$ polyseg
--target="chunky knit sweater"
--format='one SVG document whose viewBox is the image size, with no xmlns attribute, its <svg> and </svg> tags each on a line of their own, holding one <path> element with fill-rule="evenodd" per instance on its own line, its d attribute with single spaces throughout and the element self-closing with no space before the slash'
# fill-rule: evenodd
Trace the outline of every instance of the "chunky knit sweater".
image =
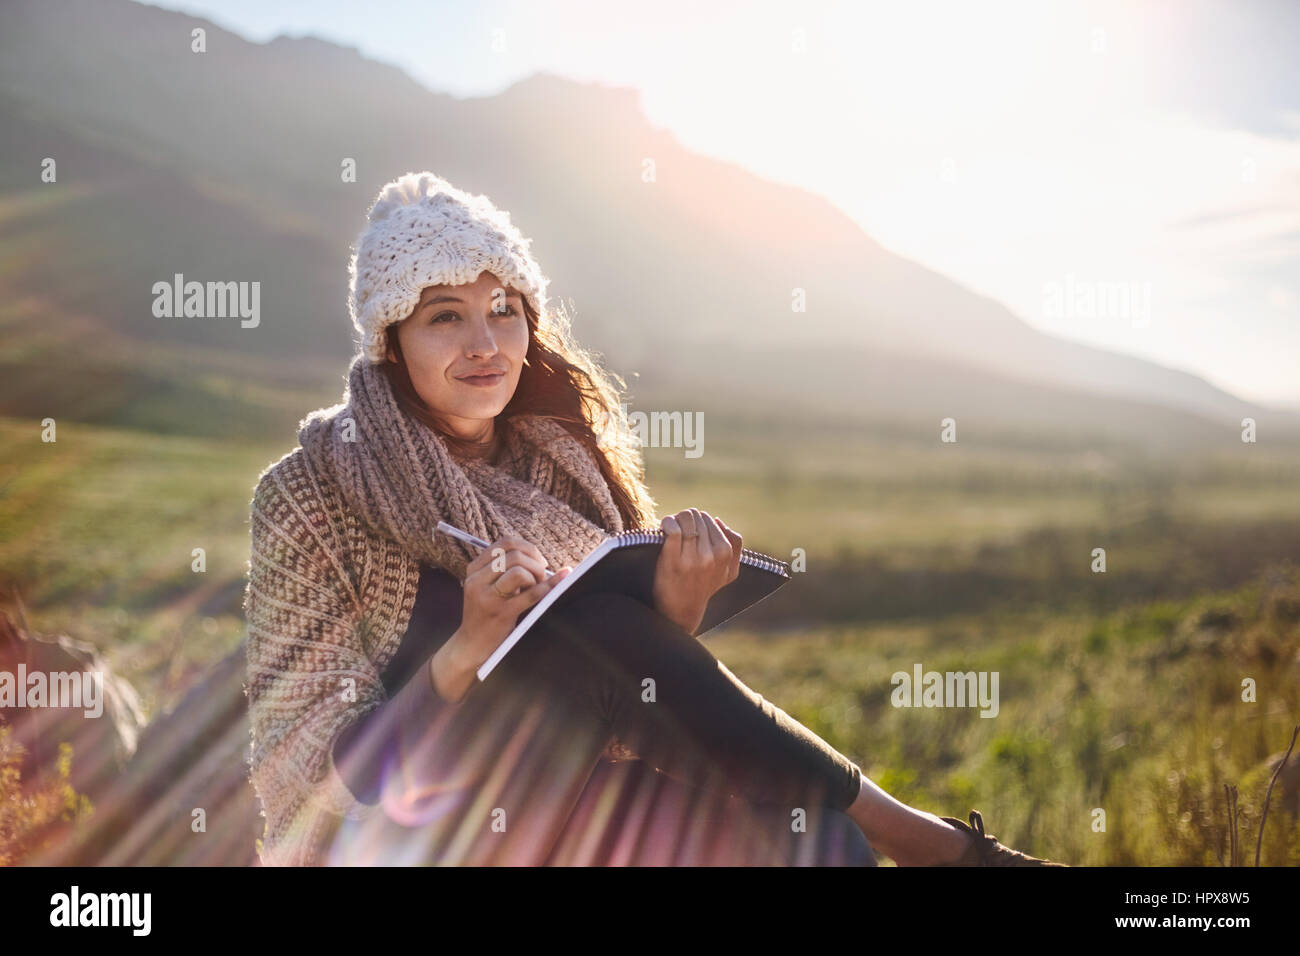
<svg viewBox="0 0 1300 956">
<path fill-rule="evenodd" d="M 427 752 L 417 744 L 451 704 L 441 697 L 432 683 L 429 664 L 432 657 L 460 626 L 463 610 L 463 592 L 456 578 L 442 569 L 423 564 L 417 596 L 408 627 L 395 654 L 380 676 L 389 700 L 348 726 L 336 740 L 333 749 L 334 764 L 350 790 L 365 804 L 379 803 L 385 783 L 395 779 L 408 788 L 438 783 L 429 777 L 437 768 L 425 769 L 421 759 Z M 393 772 L 384 772 L 387 764 Z"/>
<path fill-rule="evenodd" d="M 312 474 L 298 448 L 267 470 L 257 484 L 250 513 L 251 537 L 249 583 L 244 605 L 248 629 L 248 694 L 252 742 L 249 773 L 267 820 L 259 854 L 264 865 L 322 865 L 329 842 L 344 815 L 362 819 L 380 808 L 359 802 L 339 775 L 331 754 L 333 739 L 349 723 L 383 702 L 381 674 L 405 633 L 418 588 L 420 565 L 392 542 L 367 532 L 334 491 Z M 356 703 L 370 701 L 363 711 Z"/>
<path fill-rule="evenodd" d="M 322 865 L 330 841 L 344 816 L 362 819 L 381 809 L 357 800 L 335 766 L 332 749 L 341 731 L 388 700 L 381 676 L 405 635 L 419 587 L 421 562 L 440 567 L 462 580 L 473 550 L 432 531 L 440 518 L 489 541 L 511 532 L 535 543 L 553 568 L 577 563 L 608 534 L 625 530 L 604 479 L 590 453 L 553 421 L 527 414 L 502 425 L 505 446 L 499 462 L 455 462 L 440 439 L 399 409 L 383 377 L 362 358 L 353 363 L 343 404 L 311 413 L 300 428 L 299 446 L 260 475 L 250 506 L 250 560 L 245 603 L 250 734 L 249 775 L 267 820 L 259 854 L 264 865 Z M 653 515 L 653 502 L 637 487 L 644 512 Z"/>
</svg>

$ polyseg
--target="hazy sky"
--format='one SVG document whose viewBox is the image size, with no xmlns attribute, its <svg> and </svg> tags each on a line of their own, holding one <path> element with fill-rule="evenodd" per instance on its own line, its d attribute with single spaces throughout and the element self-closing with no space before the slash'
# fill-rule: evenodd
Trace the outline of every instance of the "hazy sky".
<svg viewBox="0 0 1300 956">
<path fill-rule="evenodd" d="M 1195 372 L 1245 398 L 1300 406 L 1300 5 L 1290 0 L 1163 0 L 1015 2 L 759 3 L 659 0 L 655 4 L 538 0 L 417 3 L 398 0 L 160 0 L 155 5 L 200 15 L 255 42 L 305 33 L 359 48 L 364 55 L 400 66 L 430 88 L 462 97 L 490 96 L 537 70 L 638 89 L 649 122 L 670 129 L 687 148 L 742 164 L 764 178 L 793 183 L 830 198 L 880 243 L 1005 304 L 1029 323 L 1055 333 Z"/>
</svg>

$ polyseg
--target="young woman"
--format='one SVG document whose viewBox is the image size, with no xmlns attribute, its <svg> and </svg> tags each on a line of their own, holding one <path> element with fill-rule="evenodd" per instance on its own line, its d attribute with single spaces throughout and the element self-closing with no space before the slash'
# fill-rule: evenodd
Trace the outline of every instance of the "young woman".
<svg viewBox="0 0 1300 956">
<path fill-rule="evenodd" d="M 870 782 L 855 763 L 741 682 L 694 637 L 710 596 L 736 577 L 742 538 L 720 518 L 694 507 L 659 520 L 642 478 L 640 452 L 614 424 L 620 396 L 596 362 L 572 343 L 562 313 L 547 308 L 546 280 L 507 213 L 427 172 L 405 174 L 381 190 L 351 262 L 350 310 L 362 339 L 341 404 L 311 413 L 300 426 L 299 447 L 262 473 L 252 500 L 250 570 L 247 598 L 251 778 L 267 818 L 259 851 L 264 864 L 385 863 L 541 863 L 553 861 L 594 767 L 604 758 L 633 757 L 688 787 L 682 813 L 718 823 L 715 798 L 772 810 L 766 825 L 788 834 L 837 811 L 854 822 L 868 842 L 901 865 L 1044 865 L 986 836 L 978 812 L 967 823 L 907 807 Z M 482 683 L 475 673 L 523 615 L 610 533 L 659 524 L 667 535 L 650 594 L 591 594 L 546 617 Z M 434 530 L 441 519 L 493 544 L 482 553 Z"/>
</svg>

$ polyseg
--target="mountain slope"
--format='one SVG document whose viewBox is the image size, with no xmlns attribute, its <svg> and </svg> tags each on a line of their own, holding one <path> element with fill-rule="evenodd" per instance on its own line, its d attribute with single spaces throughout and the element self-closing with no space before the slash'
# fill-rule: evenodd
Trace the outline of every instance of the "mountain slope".
<svg viewBox="0 0 1300 956">
<path fill-rule="evenodd" d="M 792 349 L 906 358 L 919 395 L 957 366 L 1025 389 L 1022 400 L 997 403 L 1015 421 L 1049 388 L 1163 406 L 1232 427 L 1245 415 L 1267 419 L 1278 429 L 1299 428 L 1300 416 L 1244 403 L 1195 376 L 1039 333 L 1000 305 L 883 248 L 829 202 L 800 189 L 763 180 L 737 166 L 688 153 L 670 134 L 646 123 L 634 92 L 537 74 L 492 97 L 463 100 L 430 92 L 393 67 L 368 61 L 350 49 L 307 37 L 254 44 L 196 17 L 119 0 L 14 0 L 0 8 L 0 121 L 7 130 L 0 165 L 0 241 L 14 256 L 0 275 L 0 292 L 97 317 L 121 336 L 309 365 L 344 358 L 352 348 L 345 296 L 350 245 L 380 184 L 408 169 L 429 168 L 509 209 L 552 279 L 551 294 L 573 306 L 577 336 L 622 370 L 639 370 L 647 383 L 694 380 L 744 352 L 748 377 L 769 381 L 765 397 L 780 403 L 792 388 L 804 399 L 812 382 L 793 383 L 781 358 Z M 237 320 L 159 319 L 151 315 L 152 286 L 177 274 L 200 281 L 260 281 L 263 317 L 257 329 L 243 329 Z M 39 182 L 40 161 L 48 155 L 60 160 L 58 185 Z M 207 53 L 190 52 L 190 29 L 206 28 Z M 359 182 L 342 181 L 343 162 L 356 161 Z M 790 309 L 795 289 L 807 294 L 807 312 Z M 644 160 L 654 160 L 655 181 L 643 181 Z"/>
</svg>

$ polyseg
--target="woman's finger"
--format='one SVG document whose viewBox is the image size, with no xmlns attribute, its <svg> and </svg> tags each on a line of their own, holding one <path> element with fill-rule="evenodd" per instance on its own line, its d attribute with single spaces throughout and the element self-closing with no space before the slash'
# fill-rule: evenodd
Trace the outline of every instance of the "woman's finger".
<svg viewBox="0 0 1300 956">
<path fill-rule="evenodd" d="M 507 597 L 512 595 L 521 588 L 530 586 L 536 582 L 536 577 L 531 571 L 519 566 L 514 566 L 501 573 L 489 572 L 485 580 L 485 585 L 498 596 Z"/>
<path fill-rule="evenodd" d="M 550 577 L 532 585 L 524 589 L 510 599 L 511 603 L 517 605 L 520 613 L 538 602 L 554 587 L 571 573 L 572 568 L 567 566 Z"/>
<path fill-rule="evenodd" d="M 693 519 L 696 536 L 693 540 L 695 545 L 695 553 L 699 561 L 705 564 L 712 562 L 712 543 L 708 527 L 711 523 L 699 509 L 691 507 L 690 511 Z"/>
<path fill-rule="evenodd" d="M 495 573 L 500 573 L 512 567 L 521 566 L 529 569 L 538 581 L 546 576 L 546 563 L 544 558 L 535 557 L 531 552 L 520 550 L 515 547 L 497 543 L 489 549 L 485 549 L 476 559 L 467 566 L 467 572 L 482 568 L 486 568 Z"/>
<path fill-rule="evenodd" d="M 730 543 L 715 519 L 706 511 L 701 511 L 704 526 L 707 528 L 708 539 L 707 552 L 708 558 L 714 568 L 721 574 L 729 574 L 729 569 L 732 556 L 732 549 Z"/>
<path fill-rule="evenodd" d="M 741 535 L 728 527 L 719 516 L 716 520 L 721 527 L 732 547 L 732 552 L 728 572 L 728 580 L 733 581 L 738 577 L 743 545 Z"/>
<path fill-rule="evenodd" d="M 715 518 L 706 511 L 700 511 L 704 527 L 707 529 L 709 546 L 716 551 L 721 546 L 725 546 L 729 549 L 729 541 Z"/>
<path fill-rule="evenodd" d="M 699 530 L 699 558 L 709 566 L 716 567 L 722 559 L 724 554 L 731 560 L 731 546 L 727 541 L 727 536 L 723 535 L 723 530 L 707 511 L 698 508 L 699 522 L 696 526 Z"/>
<path fill-rule="evenodd" d="M 490 601 L 493 595 L 498 595 L 507 598 L 513 595 L 520 588 L 517 579 L 512 582 L 513 571 L 505 572 L 490 572 L 485 581 L 485 588 L 491 593 L 486 596 Z"/>
<path fill-rule="evenodd" d="M 661 522 L 661 527 L 665 532 L 664 550 L 671 560 L 676 560 L 680 558 L 683 545 L 683 531 L 679 523 L 674 516 L 665 516 Z"/>
<path fill-rule="evenodd" d="M 513 565 L 502 572 L 494 571 L 490 566 L 485 566 L 466 578 L 466 586 L 482 593 L 486 593 L 490 589 L 495 595 L 506 596 L 522 587 L 532 586 L 539 578 L 533 570 L 522 565 Z"/>
<path fill-rule="evenodd" d="M 535 557 L 532 553 L 513 549 L 505 552 L 505 568 L 520 566 L 525 567 L 532 571 L 537 581 L 546 578 L 546 569 L 547 563 L 544 557 Z"/>
<path fill-rule="evenodd" d="M 494 542 L 494 547 L 501 546 L 507 551 L 514 550 L 528 555 L 538 561 L 544 569 L 548 560 L 536 545 L 517 535 L 506 535 Z"/>
</svg>

